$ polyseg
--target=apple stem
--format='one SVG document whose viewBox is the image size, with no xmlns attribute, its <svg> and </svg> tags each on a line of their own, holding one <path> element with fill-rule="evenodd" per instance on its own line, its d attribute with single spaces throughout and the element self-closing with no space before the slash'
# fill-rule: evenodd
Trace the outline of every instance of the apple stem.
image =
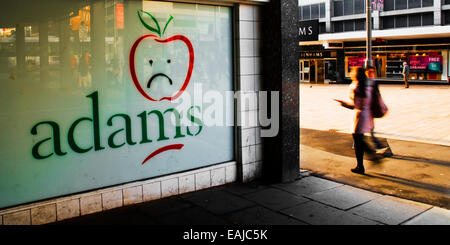
<svg viewBox="0 0 450 245">
<path fill-rule="evenodd" d="M 172 21 L 173 17 L 174 16 L 170 16 L 164 27 L 163 31 L 161 33 L 161 29 L 157 20 L 153 15 L 148 12 L 146 12 L 142 10 L 138 10 L 137 13 L 140 21 L 143 25 L 144 27 L 153 32 L 157 33 L 160 38 L 164 35 L 169 23 Z M 155 24 L 156 25 L 156 29 L 145 22 L 141 15 L 141 13 L 143 13 L 149 16 Z"/>
<path fill-rule="evenodd" d="M 165 32 L 167 27 L 170 22 L 171 20 L 172 22 L 173 17 L 171 14 L 167 22 L 166 23 L 162 33 L 163 36 Z"/>
</svg>

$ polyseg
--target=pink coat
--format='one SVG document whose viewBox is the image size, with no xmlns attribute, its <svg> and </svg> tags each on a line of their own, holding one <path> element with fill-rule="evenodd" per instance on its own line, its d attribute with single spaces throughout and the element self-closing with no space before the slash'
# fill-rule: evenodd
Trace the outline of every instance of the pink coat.
<svg viewBox="0 0 450 245">
<path fill-rule="evenodd" d="M 366 86 L 366 97 L 362 98 L 355 95 L 356 84 L 352 83 L 350 86 L 350 99 L 354 104 L 355 108 L 354 109 L 355 112 L 354 116 L 354 120 L 352 129 L 352 133 L 360 134 L 369 133 L 374 127 L 374 123 L 370 108 L 370 104 L 372 99 L 372 94 L 373 86 Z"/>
</svg>

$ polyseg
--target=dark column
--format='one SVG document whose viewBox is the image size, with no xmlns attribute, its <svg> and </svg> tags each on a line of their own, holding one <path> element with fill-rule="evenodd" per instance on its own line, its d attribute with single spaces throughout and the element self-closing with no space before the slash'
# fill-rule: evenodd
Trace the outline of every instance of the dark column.
<svg viewBox="0 0 450 245">
<path fill-rule="evenodd" d="M 60 65 L 60 82 L 61 88 L 67 89 L 71 88 L 72 85 L 69 78 L 71 77 L 70 74 L 70 29 L 69 22 L 68 18 L 64 18 L 59 21 L 59 48 L 60 46 L 59 53 L 60 57 L 59 58 L 60 62 L 59 67 Z"/>
<path fill-rule="evenodd" d="M 299 54 L 298 19 L 298 0 L 280 0 L 278 1 L 272 1 L 263 7 L 263 16 L 264 16 L 262 32 L 263 36 L 263 86 L 265 91 L 280 91 L 280 100 L 279 104 L 280 116 L 280 129 L 279 133 L 276 137 L 264 138 L 264 155 L 263 176 L 265 180 L 272 182 L 285 182 L 295 180 L 299 175 L 299 64 L 298 60 Z"/>
</svg>

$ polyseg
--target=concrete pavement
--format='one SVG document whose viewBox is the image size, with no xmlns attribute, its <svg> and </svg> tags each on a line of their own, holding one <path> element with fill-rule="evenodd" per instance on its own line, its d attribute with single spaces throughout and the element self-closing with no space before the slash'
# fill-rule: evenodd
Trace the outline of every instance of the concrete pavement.
<svg viewBox="0 0 450 245">
<path fill-rule="evenodd" d="M 307 171 L 303 171 L 301 178 L 291 183 L 275 184 L 266 184 L 259 182 L 253 182 L 245 184 L 235 183 L 213 188 L 134 205 L 80 217 L 55 223 L 59 225 L 123 224 L 154 225 L 414 225 L 419 224 L 436 225 L 441 224 L 450 225 L 450 210 L 445 209 L 422 203 L 376 193 L 336 182 L 313 176 Z"/>
</svg>

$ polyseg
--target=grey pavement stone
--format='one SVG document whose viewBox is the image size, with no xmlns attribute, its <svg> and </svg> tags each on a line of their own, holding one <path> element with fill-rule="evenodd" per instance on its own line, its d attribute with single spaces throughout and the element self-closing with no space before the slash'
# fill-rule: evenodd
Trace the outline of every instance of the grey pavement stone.
<svg viewBox="0 0 450 245">
<path fill-rule="evenodd" d="M 344 210 L 346 210 L 369 201 L 382 196 L 382 195 L 361 189 L 346 185 L 328 190 L 307 195 L 307 197 L 322 203 Z"/>
<path fill-rule="evenodd" d="M 222 190 L 209 189 L 204 191 L 192 193 L 183 197 L 190 202 L 194 203 L 196 205 L 204 208 L 215 214 L 219 214 L 219 215 L 238 210 L 255 205 L 254 203 L 241 197 L 231 194 Z"/>
<path fill-rule="evenodd" d="M 157 218 L 157 223 L 165 225 L 226 225 L 231 223 L 226 220 L 211 213 L 199 207 L 191 207 L 193 208 L 184 209 L 175 213 L 168 214 Z"/>
<path fill-rule="evenodd" d="M 301 205 L 280 211 L 283 213 L 298 219 L 312 225 L 375 225 L 380 223 L 349 213 L 345 211 L 340 210 L 314 201 L 310 201 Z"/>
<path fill-rule="evenodd" d="M 342 184 L 331 181 L 319 178 L 313 176 L 309 176 L 296 181 L 291 183 L 273 185 L 274 187 L 279 188 L 294 194 L 299 195 L 305 195 L 313 193 L 319 192 L 330 189 L 340 186 L 344 185 Z"/>
<path fill-rule="evenodd" d="M 402 224 L 407 225 L 450 225 L 450 210 L 437 207 L 434 207 L 422 213 L 408 221 Z"/>
<path fill-rule="evenodd" d="M 138 209 L 142 212 L 151 217 L 156 217 L 166 215 L 172 213 L 177 212 L 183 209 L 189 208 L 193 206 L 192 204 L 177 196 L 172 196 L 174 197 L 170 197 L 158 200 L 155 200 L 148 202 L 143 203 L 138 205 Z"/>
<path fill-rule="evenodd" d="M 255 206 L 257 207 L 252 207 L 247 209 L 232 213 L 226 217 L 230 221 L 234 224 L 245 225 L 306 225 L 306 223 L 297 220 L 288 216 L 281 214 L 260 206 Z"/>
<path fill-rule="evenodd" d="M 266 207 L 275 210 L 285 209 L 286 208 L 295 206 L 305 202 L 310 201 L 308 199 L 298 196 L 292 194 L 281 190 L 272 188 L 268 188 L 263 190 L 244 195 L 242 196 L 244 197 Z"/>
<path fill-rule="evenodd" d="M 252 182 L 253 183 L 234 183 L 223 186 L 223 190 L 234 194 L 241 195 L 250 193 L 267 188 L 267 186 L 261 184 L 257 184 Z"/>
<path fill-rule="evenodd" d="M 349 210 L 350 212 L 369 219 L 378 221 L 385 224 L 393 225 L 397 225 L 423 212 L 432 206 L 425 204 L 389 196 L 383 196 L 362 205 Z"/>
</svg>

